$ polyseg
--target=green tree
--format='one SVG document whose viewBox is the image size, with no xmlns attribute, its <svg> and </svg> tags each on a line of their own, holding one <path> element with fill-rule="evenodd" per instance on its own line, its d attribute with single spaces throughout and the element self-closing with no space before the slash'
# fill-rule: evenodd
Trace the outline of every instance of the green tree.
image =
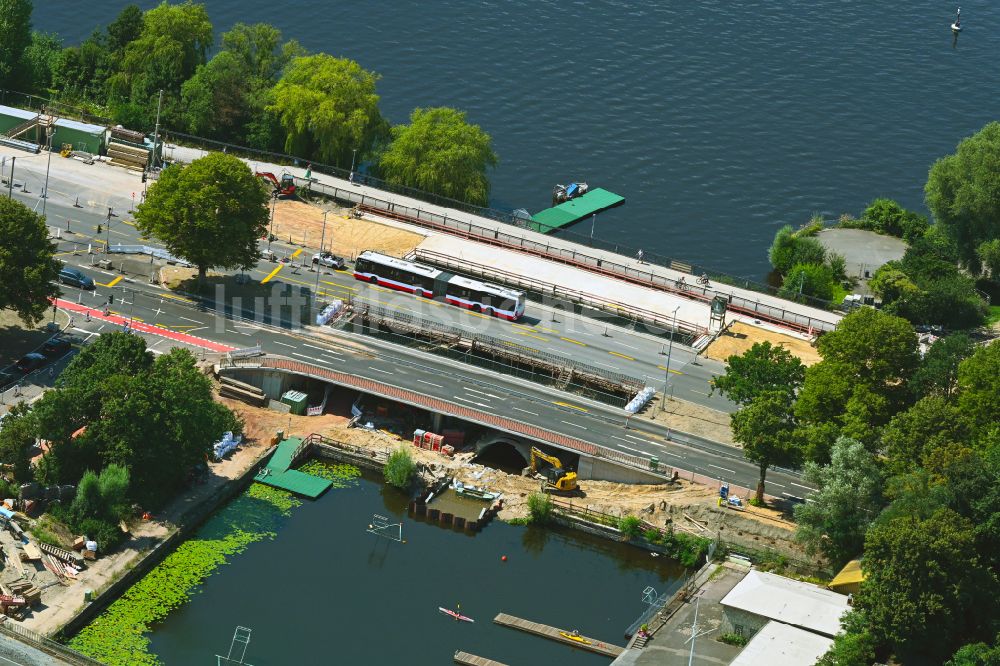
<svg viewBox="0 0 1000 666">
<path fill-rule="evenodd" d="M 539 492 L 533 492 L 527 497 L 527 502 L 529 514 L 528 519 L 529 523 L 535 525 L 543 525 L 547 524 L 551 521 L 554 509 L 554 505 L 550 496 L 547 494 Z"/>
<path fill-rule="evenodd" d="M 806 463 L 804 478 L 818 487 L 818 491 L 810 495 L 810 502 L 794 506 L 794 513 L 797 524 L 796 540 L 804 543 L 809 554 L 820 552 L 837 567 L 860 553 L 864 544 L 866 530 L 883 506 L 883 476 L 877 460 L 859 441 L 842 437 L 833 446 L 830 465 L 822 466 L 812 462 Z"/>
<path fill-rule="evenodd" d="M 145 22 L 145 15 L 139 6 L 135 4 L 127 4 L 119 13 L 115 20 L 108 25 L 106 30 L 107 36 L 106 44 L 111 53 L 121 54 L 129 44 L 138 39 L 142 34 Z"/>
<path fill-rule="evenodd" d="M 259 81 L 274 82 L 292 57 L 306 55 L 295 40 L 281 44 L 281 32 L 275 27 L 266 23 L 251 24 L 237 23 L 232 29 L 222 35 L 222 49 L 237 58 L 248 75 Z"/>
<path fill-rule="evenodd" d="M 385 131 L 385 123 L 378 109 L 379 96 L 374 92 L 379 75 L 365 70 L 355 61 L 324 54 L 296 58 L 290 62 L 273 90 L 268 110 L 275 114 L 287 134 L 285 150 L 294 154 L 314 156 L 319 159 L 337 164 L 350 163 L 354 149 L 363 156 Z"/>
<path fill-rule="evenodd" d="M 25 50 L 31 42 L 32 34 L 31 27 L 31 17 L 33 6 L 32 0 L 0 0 L 0 88 L 9 88 L 20 78 L 18 68 Z"/>
<path fill-rule="evenodd" d="M 922 519 L 903 516 L 875 523 L 867 533 L 862 567 L 866 575 L 855 603 L 867 616 L 869 630 L 878 643 L 892 650 L 906 664 L 910 658 L 923 663 L 941 663 L 962 644 L 980 638 L 991 618 L 982 611 L 993 603 L 997 589 L 995 577 L 980 561 L 975 548 L 973 525 L 965 518 L 948 509 L 938 509 L 928 518 Z"/>
<path fill-rule="evenodd" d="M 978 643 L 966 645 L 959 649 L 944 666 L 1000 666 L 1000 637 L 999 635 L 992 646 L 982 643 Z"/>
<path fill-rule="evenodd" d="M 981 433 L 1000 422 L 1000 341 L 995 340 L 988 345 L 979 348 L 970 356 L 960 363 L 958 371 L 958 407 Z"/>
<path fill-rule="evenodd" d="M 785 276 L 778 294 L 782 297 L 791 300 L 803 301 L 805 296 L 825 301 L 831 301 L 834 295 L 835 281 L 833 270 L 825 264 L 807 263 L 797 263 Z"/>
<path fill-rule="evenodd" d="M 995 281 L 1000 281 L 1000 238 L 996 238 L 982 243 L 977 247 L 977 257 L 982 264 L 989 272 L 991 278 Z"/>
<path fill-rule="evenodd" d="M 713 391 L 717 390 L 738 405 L 745 406 L 764 393 L 774 391 L 784 391 L 793 396 L 805 380 L 805 368 L 800 359 L 792 355 L 788 350 L 765 341 L 754 345 L 741 355 L 733 355 L 726 359 L 726 368 L 723 374 L 716 377 L 711 381 Z"/>
<path fill-rule="evenodd" d="M 792 398 L 786 390 L 763 393 L 731 415 L 731 424 L 734 440 L 743 446 L 744 456 L 759 466 L 759 481 L 757 486 L 755 500 L 758 505 L 763 503 L 767 469 L 772 465 L 796 465 L 801 457 L 801 447 L 797 445 L 793 435 L 795 424 L 792 414 Z"/>
<path fill-rule="evenodd" d="M 1000 171 L 996 168 L 1000 157 L 1000 123 L 991 122 L 976 134 L 961 141 L 955 153 L 937 160 L 931 169 L 925 188 L 926 202 L 937 223 L 956 243 L 961 261 L 974 270 L 979 270 L 979 260 L 976 251 L 983 243 L 1000 237 Z"/>
<path fill-rule="evenodd" d="M 167 169 L 150 189 L 145 202 L 139 205 L 135 217 L 137 227 L 144 235 L 159 238 L 172 254 L 187 260 L 199 268 L 199 279 L 203 280 L 209 267 L 220 266 L 229 269 L 252 267 L 260 257 L 257 241 L 265 232 L 268 216 L 268 196 L 248 166 L 236 157 L 220 153 L 212 153 L 184 167 Z"/>
<path fill-rule="evenodd" d="M 823 264 L 826 258 L 826 251 L 816 238 L 795 231 L 792 226 L 786 225 L 777 231 L 769 252 L 769 257 L 772 267 L 785 276 L 796 264 Z"/>
<path fill-rule="evenodd" d="M 0 198 L 0 309 L 13 309 L 28 325 L 33 325 L 42 319 L 51 299 L 59 295 L 59 289 L 54 283 L 61 267 L 53 258 L 55 246 L 48 238 L 48 232 L 43 218 L 19 202 L 11 199 Z"/>
<path fill-rule="evenodd" d="M 897 474 L 905 473 L 924 465 L 927 454 L 948 445 L 967 441 L 970 431 L 968 422 L 955 406 L 942 397 L 930 396 L 920 400 L 909 409 L 896 415 L 882 433 L 882 446 L 885 452 L 889 466 Z"/>
<path fill-rule="evenodd" d="M 958 368 L 961 362 L 975 351 L 975 346 L 971 338 L 960 332 L 940 338 L 932 344 L 922 359 L 910 382 L 910 386 L 917 397 L 932 395 L 951 396 L 955 391 L 957 386 Z"/>
<path fill-rule="evenodd" d="M 887 304 L 897 300 L 909 298 L 918 294 L 920 290 L 902 269 L 900 263 L 896 261 L 890 261 L 877 269 L 868 284 L 871 291 L 882 299 L 883 303 Z"/>
<path fill-rule="evenodd" d="M 416 465 L 408 449 L 401 447 L 390 454 L 383 471 L 386 482 L 398 488 L 405 490 L 409 488 L 414 476 L 416 472 Z"/>
<path fill-rule="evenodd" d="M 962 330 L 979 326 L 984 322 L 987 311 L 986 305 L 976 292 L 974 282 L 965 275 L 956 275 L 949 277 L 942 277 L 928 282 L 923 290 L 897 301 L 885 309 L 887 313 L 896 314 L 914 323 L 940 325 L 953 330 Z"/>
<path fill-rule="evenodd" d="M 918 365 L 917 338 L 910 323 L 900 318 L 887 315 L 871 308 L 864 308 L 844 317 L 834 331 L 820 337 L 817 347 L 824 360 L 840 364 L 852 374 L 854 379 L 877 388 L 886 389 L 907 381 Z"/>
<path fill-rule="evenodd" d="M 45 94 L 53 85 L 53 72 L 58 68 L 62 52 L 62 41 L 57 35 L 34 31 L 31 36 L 31 42 L 24 51 L 22 57 L 23 77 L 28 81 L 29 89 Z"/>
<path fill-rule="evenodd" d="M 465 113 L 451 108 L 416 109 L 411 113 L 409 125 L 399 125 L 392 128 L 392 142 L 379 158 L 379 171 L 388 182 L 416 188 L 443 196 L 479 205 L 487 205 L 489 196 L 490 186 L 486 171 L 497 165 L 497 157 L 492 148 L 490 136 L 478 126 L 467 123 Z"/>
<path fill-rule="evenodd" d="M 37 436 L 37 424 L 27 403 L 21 402 L 12 407 L 0 426 L 0 463 L 13 466 L 13 478 L 18 483 L 26 483 L 31 481 L 33 476 L 30 464 L 29 452 L 36 442 Z"/>
<path fill-rule="evenodd" d="M 841 620 L 844 630 L 835 636 L 833 644 L 828 652 L 818 661 L 816 666 L 871 666 L 876 660 L 876 641 L 867 628 L 867 619 L 862 612 L 855 608 L 844 615 Z"/>
<path fill-rule="evenodd" d="M 237 138 L 247 120 L 250 109 L 246 96 L 250 90 L 247 85 L 248 71 L 238 57 L 227 51 L 222 51 L 206 64 L 198 67 L 193 77 L 184 82 L 181 88 L 185 124 L 192 133 L 227 141 Z"/>
<path fill-rule="evenodd" d="M 895 201 L 887 198 L 876 198 L 866 209 L 862 214 L 860 227 L 879 233 L 902 238 L 910 242 L 922 236 L 929 226 L 926 218 L 916 213 L 907 210 Z"/>
</svg>

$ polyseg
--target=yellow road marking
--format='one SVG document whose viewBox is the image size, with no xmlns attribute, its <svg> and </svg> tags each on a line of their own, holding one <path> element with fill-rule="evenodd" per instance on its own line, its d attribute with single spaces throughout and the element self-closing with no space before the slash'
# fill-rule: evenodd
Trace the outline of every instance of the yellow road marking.
<svg viewBox="0 0 1000 666">
<path fill-rule="evenodd" d="M 324 284 L 334 286 L 343 289 L 353 291 L 357 291 L 357 288 L 336 283 L 325 281 L 320 281 Z"/>
<path fill-rule="evenodd" d="M 563 402 L 553 402 L 557 405 L 566 407 L 583 412 L 588 412 L 589 410 L 569 403 Z"/>
<path fill-rule="evenodd" d="M 587 344 L 576 340 L 565 337 L 561 337 L 560 339 L 577 345 L 584 346 L 588 346 Z"/>
<path fill-rule="evenodd" d="M 123 279 L 123 276 L 118 276 L 105 285 L 105 286 L 109 287 L 113 287 L 114 286 Z"/>
<path fill-rule="evenodd" d="M 492 317 L 487 316 L 480 313 L 474 312 L 470 310 L 466 313 L 469 315 L 474 316 L 482 318 L 491 319 Z"/>
<path fill-rule="evenodd" d="M 552 329 L 539 326 L 538 329 L 539 330 L 549 333 L 553 334 L 557 334 L 560 332 L 559 331 Z"/>
<path fill-rule="evenodd" d="M 548 342 L 548 339 L 540 336 L 535 335 L 528 333 L 517 331 L 515 331 L 515 334 L 524 336 L 539 340 L 544 342 Z"/>
<path fill-rule="evenodd" d="M 186 298 L 172 294 L 164 293 L 160 295 L 164 298 L 168 298 L 188 303 L 196 303 L 196 301 Z"/>
<path fill-rule="evenodd" d="M 264 278 L 261 280 L 261 284 L 264 284 L 268 282 L 283 268 L 284 264 L 280 264 Z"/>
<path fill-rule="evenodd" d="M 674 374 L 683 375 L 684 373 L 680 371 L 673 369 L 669 369 L 669 372 L 670 372 Z M 667 371 L 668 369 L 666 366 L 658 365 L 657 368 L 661 370 Z M 711 379 L 707 381 L 711 382 Z"/>
<path fill-rule="evenodd" d="M 299 248 L 292 254 L 290 258 L 294 258 L 298 256 L 302 252 L 302 248 Z"/>
<path fill-rule="evenodd" d="M 56 253 L 52 256 L 56 257 L 75 254 L 78 251 L 74 250 L 72 251 L 68 251 Z"/>
<path fill-rule="evenodd" d="M 613 351 L 608 351 L 609 354 L 617 356 L 625 359 L 634 361 L 635 359 L 633 357 Z"/>
</svg>

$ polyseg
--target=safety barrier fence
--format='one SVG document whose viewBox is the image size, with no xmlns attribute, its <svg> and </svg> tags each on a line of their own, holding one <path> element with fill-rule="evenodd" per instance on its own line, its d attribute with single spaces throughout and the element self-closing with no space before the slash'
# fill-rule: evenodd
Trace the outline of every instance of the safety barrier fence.
<svg viewBox="0 0 1000 666">
<path fill-rule="evenodd" d="M 190 263 L 183 259 L 178 258 L 172 255 L 164 249 L 141 245 L 112 244 L 107 246 L 107 253 L 134 254 L 144 254 L 183 266 L 190 267 Z"/>
</svg>

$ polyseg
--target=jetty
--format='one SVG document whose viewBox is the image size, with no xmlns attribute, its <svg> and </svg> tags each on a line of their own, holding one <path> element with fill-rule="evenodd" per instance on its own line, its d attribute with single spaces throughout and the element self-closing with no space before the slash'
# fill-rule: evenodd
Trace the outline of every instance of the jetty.
<svg viewBox="0 0 1000 666">
<path fill-rule="evenodd" d="M 309 498 L 314 499 L 327 490 L 332 484 L 331 480 L 324 479 L 295 470 L 289 469 L 306 445 L 302 438 L 290 437 L 280 443 L 268 462 L 258 473 L 255 478 L 257 482 L 290 491 Z"/>
<path fill-rule="evenodd" d="M 507 665 L 497 661 L 475 655 L 461 651 L 456 651 L 454 655 L 454 662 L 463 666 L 507 666 Z"/>
<path fill-rule="evenodd" d="M 530 621 L 503 613 L 499 613 L 494 619 L 495 623 L 553 640 L 567 645 L 609 657 L 615 658 L 624 652 L 625 648 L 581 635 L 570 636 L 572 632 L 547 625 Z"/>
<path fill-rule="evenodd" d="M 600 212 L 621 205 L 625 202 L 625 198 L 621 196 L 601 188 L 595 188 L 582 195 L 532 215 L 526 227 L 537 232 L 550 233 Z"/>
</svg>

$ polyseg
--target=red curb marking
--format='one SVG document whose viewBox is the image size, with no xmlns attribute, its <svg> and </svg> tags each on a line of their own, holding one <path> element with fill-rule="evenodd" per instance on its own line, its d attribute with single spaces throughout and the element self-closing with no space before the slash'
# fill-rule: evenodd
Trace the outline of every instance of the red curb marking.
<svg viewBox="0 0 1000 666">
<path fill-rule="evenodd" d="M 139 322 L 133 321 L 130 328 L 139 332 L 157 335 L 175 341 L 217 352 L 227 352 L 236 350 L 237 348 L 217 343 L 189 334 L 181 333 Z M 55 304 L 62 309 L 83 314 L 90 313 L 91 318 L 106 322 L 114 325 L 123 326 L 129 321 L 127 317 L 112 315 L 104 316 L 103 311 L 60 299 L 56 299 Z"/>
</svg>

